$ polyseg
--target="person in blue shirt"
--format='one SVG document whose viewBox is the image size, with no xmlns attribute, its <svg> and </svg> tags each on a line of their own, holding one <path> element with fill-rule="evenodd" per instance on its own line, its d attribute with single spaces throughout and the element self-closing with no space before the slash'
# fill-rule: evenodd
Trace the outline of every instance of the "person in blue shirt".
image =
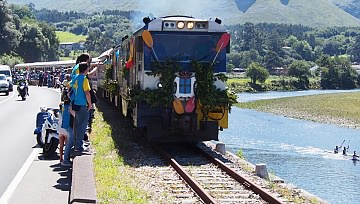
<svg viewBox="0 0 360 204">
<path fill-rule="evenodd" d="M 86 62 L 90 68 L 90 64 L 92 60 L 91 56 L 87 53 L 82 53 L 82 54 L 78 56 L 76 60 L 76 64 L 72 69 L 71 73 L 71 77 L 72 79 L 77 75 L 80 73 L 79 70 L 79 63 L 81 63 Z"/>
<path fill-rule="evenodd" d="M 86 76 L 88 73 L 89 68 L 88 63 L 84 62 L 78 64 L 79 74 L 74 77 L 70 83 L 72 89 L 73 95 L 72 106 L 72 110 L 75 111 L 75 120 L 74 129 L 75 137 L 74 135 L 75 141 L 75 150 L 79 151 L 83 151 L 83 141 L 86 130 L 87 124 L 89 117 L 89 112 L 92 108 L 91 98 L 90 93 L 90 86 L 89 81 Z"/>
</svg>

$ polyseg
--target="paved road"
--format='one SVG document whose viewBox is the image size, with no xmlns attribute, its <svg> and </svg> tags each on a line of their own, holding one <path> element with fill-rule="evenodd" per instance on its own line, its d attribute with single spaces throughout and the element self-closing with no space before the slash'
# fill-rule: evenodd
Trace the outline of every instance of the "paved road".
<svg viewBox="0 0 360 204">
<path fill-rule="evenodd" d="M 44 87 L 36 87 L 30 86 L 29 91 L 30 95 L 26 101 L 21 101 L 21 98 L 17 96 L 15 85 L 14 90 L 8 97 L 0 93 L 0 161 L 1 165 L 0 172 L 0 203 L 66 203 L 70 187 L 68 181 L 70 172 L 59 165 L 57 158 L 50 160 L 44 160 L 41 155 L 41 150 L 36 144 L 36 140 L 33 134 L 35 126 L 35 117 L 41 106 L 46 107 L 57 107 L 60 100 L 59 90 L 51 89 Z M 59 194 L 64 194 L 60 200 L 57 198 Z M 59 202 L 53 202 L 55 198 Z"/>
</svg>

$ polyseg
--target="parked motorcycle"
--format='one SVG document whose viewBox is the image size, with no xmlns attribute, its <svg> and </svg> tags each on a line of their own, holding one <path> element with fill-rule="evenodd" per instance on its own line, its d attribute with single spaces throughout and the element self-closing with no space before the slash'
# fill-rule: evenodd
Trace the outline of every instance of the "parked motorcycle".
<svg viewBox="0 0 360 204">
<path fill-rule="evenodd" d="M 21 81 L 18 86 L 17 88 L 18 94 L 18 96 L 21 96 L 22 100 L 26 100 L 26 98 L 28 94 L 28 84 L 27 86 L 26 82 Z"/>
<path fill-rule="evenodd" d="M 43 148 L 43 155 L 45 158 L 49 158 L 53 156 L 56 152 L 57 146 L 58 148 L 59 139 L 58 126 L 59 121 L 58 117 L 60 109 L 45 108 L 41 108 L 41 111 L 37 114 L 36 123 L 36 129 L 34 130 L 34 134 L 36 134 L 36 139 L 39 146 Z"/>
</svg>

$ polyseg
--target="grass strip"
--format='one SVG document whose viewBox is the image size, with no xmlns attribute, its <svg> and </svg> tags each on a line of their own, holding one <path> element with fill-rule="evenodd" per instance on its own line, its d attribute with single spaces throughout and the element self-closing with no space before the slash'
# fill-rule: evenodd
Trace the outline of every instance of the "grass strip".
<svg viewBox="0 0 360 204">
<path fill-rule="evenodd" d="M 124 152 L 131 148 L 127 138 L 131 132 L 132 126 L 123 118 L 120 115 L 114 107 L 102 101 L 99 101 L 95 113 L 95 117 L 93 125 L 93 130 L 90 138 L 92 146 L 96 152 L 94 159 L 95 176 L 98 199 L 99 203 L 147 203 L 146 193 L 142 191 L 139 185 L 142 182 L 136 180 L 136 175 L 132 169 L 133 167 L 128 165 L 124 160 Z"/>
</svg>

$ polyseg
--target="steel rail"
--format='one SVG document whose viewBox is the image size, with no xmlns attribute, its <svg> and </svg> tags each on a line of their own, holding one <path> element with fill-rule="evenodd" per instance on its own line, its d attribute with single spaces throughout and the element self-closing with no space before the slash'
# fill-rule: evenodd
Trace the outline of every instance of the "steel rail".
<svg viewBox="0 0 360 204">
<path fill-rule="evenodd" d="M 167 160 L 170 164 L 176 171 L 188 184 L 198 195 L 205 203 L 210 204 L 214 204 L 218 203 L 211 195 L 206 192 L 204 188 L 202 188 L 200 184 L 193 179 L 175 160 L 174 158 L 173 158 L 168 154 L 160 147 L 156 144 L 152 144 L 153 148 Z"/>
<path fill-rule="evenodd" d="M 198 150 L 207 158 L 213 163 L 216 165 L 237 181 L 243 185 L 247 188 L 252 190 L 253 192 L 257 194 L 263 199 L 267 202 L 271 203 L 272 204 L 284 204 L 284 202 L 278 199 L 273 196 L 267 191 L 263 189 L 249 180 L 245 178 L 221 161 L 218 159 L 213 157 L 212 155 L 197 147 Z"/>
</svg>

